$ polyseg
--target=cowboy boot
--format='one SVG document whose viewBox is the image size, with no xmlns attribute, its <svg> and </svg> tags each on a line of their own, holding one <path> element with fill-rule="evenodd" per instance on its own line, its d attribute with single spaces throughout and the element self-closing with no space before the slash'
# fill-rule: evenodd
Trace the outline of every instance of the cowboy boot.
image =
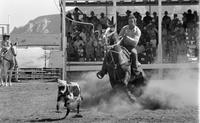
<svg viewBox="0 0 200 123">
<path fill-rule="evenodd" d="M 100 79 L 102 79 L 104 77 L 105 73 L 105 71 L 104 73 L 101 69 L 101 71 L 97 72 L 96 76 Z"/>
</svg>

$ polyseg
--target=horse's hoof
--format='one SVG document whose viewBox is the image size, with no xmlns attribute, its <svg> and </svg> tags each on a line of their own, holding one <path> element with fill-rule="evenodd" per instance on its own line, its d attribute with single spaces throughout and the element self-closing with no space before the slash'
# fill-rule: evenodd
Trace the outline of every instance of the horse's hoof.
<svg viewBox="0 0 200 123">
<path fill-rule="evenodd" d="M 77 114 L 72 117 L 74 118 L 80 118 L 84 117 L 80 114 Z"/>
<path fill-rule="evenodd" d="M 12 86 L 11 82 L 9 85 L 10 86 Z"/>
<path fill-rule="evenodd" d="M 56 113 L 62 113 L 62 112 L 57 110 Z"/>
<path fill-rule="evenodd" d="M 8 85 L 9 84 L 5 84 L 6 88 Z"/>
<path fill-rule="evenodd" d="M 97 78 L 102 79 L 103 77 L 99 72 L 96 74 Z"/>
</svg>

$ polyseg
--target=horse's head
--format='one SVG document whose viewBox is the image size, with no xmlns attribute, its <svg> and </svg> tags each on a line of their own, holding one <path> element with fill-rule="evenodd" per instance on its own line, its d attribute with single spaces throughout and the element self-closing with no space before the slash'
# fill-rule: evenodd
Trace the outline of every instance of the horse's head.
<svg viewBox="0 0 200 123">
<path fill-rule="evenodd" d="M 8 47 L 8 51 L 5 53 L 4 57 L 8 59 L 13 59 L 11 58 L 16 56 L 16 47 L 17 43 L 13 43 L 13 45 L 11 42 L 9 49 Z"/>
<path fill-rule="evenodd" d="M 17 43 L 13 43 L 13 45 L 11 42 L 11 46 L 10 49 L 13 56 L 16 56 L 16 49 Z"/>
</svg>

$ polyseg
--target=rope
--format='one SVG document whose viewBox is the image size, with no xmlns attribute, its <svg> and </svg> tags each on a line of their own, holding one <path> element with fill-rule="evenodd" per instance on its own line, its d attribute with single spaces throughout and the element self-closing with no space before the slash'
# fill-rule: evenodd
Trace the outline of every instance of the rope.
<svg viewBox="0 0 200 123">
<path fill-rule="evenodd" d="M 90 23 L 77 21 L 67 17 L 64 17 L 67 19 L 73 22 L 81 24 L 90 25 L 93 27 L 93 34 L 95 32 L 94 29 L 94 24 Z"/>
</svg>

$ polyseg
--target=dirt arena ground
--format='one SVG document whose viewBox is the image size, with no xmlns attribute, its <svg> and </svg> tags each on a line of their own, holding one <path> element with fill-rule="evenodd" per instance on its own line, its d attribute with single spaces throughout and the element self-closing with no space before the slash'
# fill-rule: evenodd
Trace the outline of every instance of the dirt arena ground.
<svg viewBox="0 0 200 123">
<path fill-rule="evenodd" d="M 13 86 L 9 87 L 0 87 L 0 123 L 11 123 L 34 122 L 48 122 L 71 123 L 156 123 L 198 123 L 198 79 L 194 78 L 192 82 L 191 79 L 186 78 L 179 80 L 151 80 L 149 85 L 144 95 L 140 98 L 138 103 L 133 104 L 126 100 L 123 95 L 117 95 L 109 97 L 110 86 L 108 82 L 108 78 L 101 80 L 97 80 L 94 73 L 88 73 L 77 78 L 82 90 L 82 94 L 84 99 L 81 110 L 82 118 L 74 118 L 75 112 L 70 112 L 69 116 L 65 119 L 62 119 L 65 114 L 65 109 L 63 108 L 61 109 L 61 113 L 56 113 L 57 84 L 56 82 L 34 81 L 23 81 L 19 83 L 13 83 Z"/>
</svg>

